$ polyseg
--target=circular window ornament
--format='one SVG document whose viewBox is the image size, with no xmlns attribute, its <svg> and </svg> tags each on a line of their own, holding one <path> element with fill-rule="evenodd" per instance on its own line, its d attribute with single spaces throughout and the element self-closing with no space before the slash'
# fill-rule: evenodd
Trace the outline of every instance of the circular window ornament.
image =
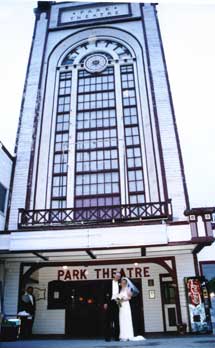
<svg viewBox="0 0 215 348">
<path fill-rule="evenodd" d="M 84 65 L 86 70 L 91 73 L 102 72 L 107 66 L 108 62 L 107 57 L 101 54 L 92 54 L 94 55 L 90 55 L 85 61 Z"/>
</svg>

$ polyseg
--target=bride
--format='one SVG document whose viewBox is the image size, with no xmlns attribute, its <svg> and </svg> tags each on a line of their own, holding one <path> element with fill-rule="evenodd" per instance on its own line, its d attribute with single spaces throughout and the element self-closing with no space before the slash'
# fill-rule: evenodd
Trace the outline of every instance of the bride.
<svg viewBox="0 0 215 348">
<path fill-rule="evenodd" d="M 123 341 L 131 340 L 132 341 L 143 340 L 146 339 L 142 336 L 134 336 L 133 326 L 132 319 L 130 303 L 130 299 L 135 296 L 138 295 L 139 291 L 135 286 L 128 278 L 124 277 L 121 280 L 121 290 L 117 297 L 117 299 L 119 306 L 119 313 L 120 335 L 120 340 Z"/>
</svg>

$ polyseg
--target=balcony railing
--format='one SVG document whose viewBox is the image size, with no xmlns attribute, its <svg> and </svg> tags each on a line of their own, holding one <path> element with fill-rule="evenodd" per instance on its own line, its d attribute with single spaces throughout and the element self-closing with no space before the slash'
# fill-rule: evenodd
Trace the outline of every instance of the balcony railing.
<svg viewBox="0 0 215 348">
<path fill-rule="evenodd" d="M 98 223 L 112 223 L 129 221 L 158 220 L 172 220 L 172 213 L 171 200 L 164 202 L 158 202 L 139 204 L 134 204 L 120 205 L 96 207 L 75 208 L 53 209 L 31 210 L 19 209 L 19 216 L 18 227 L 20 228 L 54 226 L 62 227 L 68 225 L 80 225 Z"/>
</svg>

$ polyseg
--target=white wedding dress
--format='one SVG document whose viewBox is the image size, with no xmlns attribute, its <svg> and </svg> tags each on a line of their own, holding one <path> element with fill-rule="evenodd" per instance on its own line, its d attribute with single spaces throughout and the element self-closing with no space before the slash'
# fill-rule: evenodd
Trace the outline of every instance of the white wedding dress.
<svg viewBox="0 0 215 348">
<path fill-rule="evenodd" d="M 127 288 L 123 288 L 120 292 L 119 296 L 117 297 L 121 299 L 121 305 L 119 309 L 119 314 L 120 334 L 120 340 L 125 341 L 129 340 L 132 341 L 144 340 L 146 339 L 142 336 L 134 336 L 133 326 L 132 319 L 131 310 L 128 293 Z"/>
</svg>

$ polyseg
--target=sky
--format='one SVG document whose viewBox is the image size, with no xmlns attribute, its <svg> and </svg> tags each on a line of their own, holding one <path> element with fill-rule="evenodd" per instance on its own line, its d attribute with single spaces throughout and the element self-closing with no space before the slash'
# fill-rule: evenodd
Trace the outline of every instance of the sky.
<svg viewBox="0 0 215 348">
<path fill-rule="evenodd" d="M 173 98 L 183 157 L 190 201 L 192 207 L 205 206 L 215 206 L 215 1 L 192 0 L 160 0 L 157 8 Z M 0 64 L 1 69 L 0 80 L 1 111 L 0 118 L 0 139 L 12 154 L 13 152 L 22 94 L 31 42 L 34 22 L 33 10 L 36 6 L 36 1 L 28 0 L 6 0 L 0 2 L 0 41 L 1 45 Z"/>
</svg>

